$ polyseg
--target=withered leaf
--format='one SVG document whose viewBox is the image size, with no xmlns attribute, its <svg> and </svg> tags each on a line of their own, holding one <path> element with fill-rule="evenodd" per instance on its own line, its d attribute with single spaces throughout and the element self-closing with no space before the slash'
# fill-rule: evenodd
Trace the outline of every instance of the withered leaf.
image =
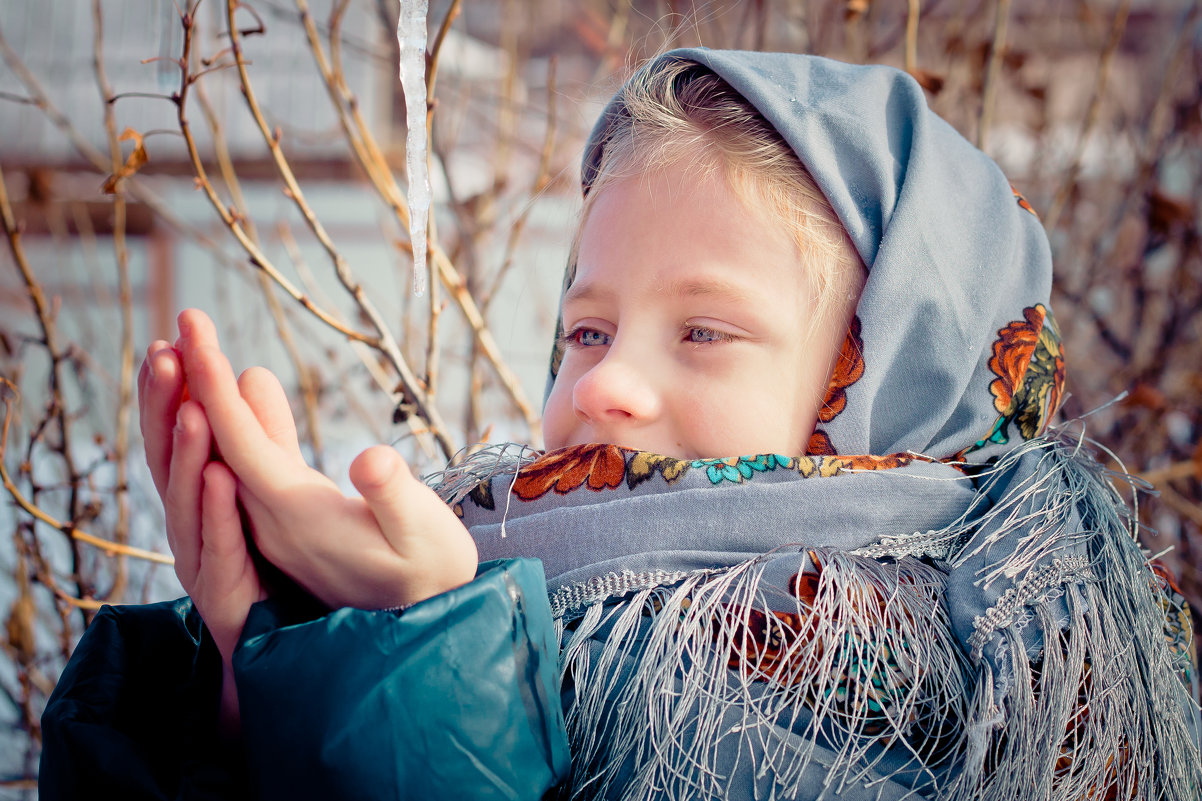
<svg viewBox="0 0 1202 801">
<path fill-rule="evenodd" d="M 135 145 L 133 150 L 119 169 L 107 177 L 102 187 L 102 191 L 106 194 L 115 194 L 118 181 L 134 174 L 148 162 L 148 155 L 145 149 L 142 135 L 133 129 L 127 127 L 119 137 L 119 141 L 133 140 Z"/>
</svg>

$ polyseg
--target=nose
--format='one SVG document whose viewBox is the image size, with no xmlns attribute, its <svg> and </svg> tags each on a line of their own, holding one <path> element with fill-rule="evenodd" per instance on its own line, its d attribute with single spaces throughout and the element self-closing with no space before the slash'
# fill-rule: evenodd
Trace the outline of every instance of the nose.
<svg viewBox="0 0 1202 801">
<path fill-rule="evenodd" d="M 616 341 L 601 360 L 575 382 L 572 396 L 574 412 L 581 421 L 600 428 L 622 425 L 638 425 L 653 420 L 659 415 L 662 404 L 660 393 L 649 377 L 648 367 L 627 349 L 620 350 Z"/>
</svg>

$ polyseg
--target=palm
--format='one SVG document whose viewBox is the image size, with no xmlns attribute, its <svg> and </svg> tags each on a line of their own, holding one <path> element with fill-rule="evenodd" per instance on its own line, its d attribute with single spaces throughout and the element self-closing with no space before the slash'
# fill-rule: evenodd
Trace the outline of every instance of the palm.
<svg viewBox="0 0 1202 801">
<path fill-rule="evenodd" d="M 294 422 L 279 382 L 266 370 L 249 370 L 236 383 L 231 367 L 220 350 L 211 322 L 199 312 L 185 312 L 180 319 L 182 352 L 190 391 L 202 407 L 223 460 L 237 477 L 238 495 L 250 519 L 255 542 L 265 557 L 318 598 L 332 607 L 382 608 L 413 603 L 468 581 L 475 574 L 476 548 L 461 523 L 430 489 L 415 480 L 401 458 L 389 448 L 377 447 L 364 452 L 351 467 L 351 480 L 365 497 L 347 499 L 330 479 L 306 465 L 299 449 Z"/>
</svg>

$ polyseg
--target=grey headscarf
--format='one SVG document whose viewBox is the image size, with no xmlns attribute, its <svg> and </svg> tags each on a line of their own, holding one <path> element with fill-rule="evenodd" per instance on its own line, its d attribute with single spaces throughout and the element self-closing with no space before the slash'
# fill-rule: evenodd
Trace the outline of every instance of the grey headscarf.
<svg viewBox="0 0 1202 801">
<path fill-rule="evenodd" d="M 554 608 L 567 630 L 564 661 L 576 695 L 568 716 L 580 797 L 817 797 L 1049 798 L 1103 797 L 1112 786 L 1130 798 L 1198 799 L 1201 783 L 1194 709 L 1180 678 L 1195 678 L 1165 619 L 1171 603 L 1133 538 L 1126 508 L 1107 475 L 1066 431 L 1046 432 L 1064 389 L 1064 358 L 1050 307 L 1051 256 L 1041 222 L 995 164 L 928 109 L 922 89 L 902 71 L 796 55 L 689 49 L 664 54 L 644 70 L 683 60 L 711 69 L 750 102 L 786 139 L 832 205 L 870 273 L 809 454 L 745 455 L 687 462 L 602 444 L 553 451 L 517 472 L 496 469 L 485 451 L 443 485 L 478 542 L 482 559 L 532 555 L 543 559 Z M 585 191 L 593 181 L 609 129 L 623 113 L 620 91 L 590 137 L 582 169 Z"/>
</svg>

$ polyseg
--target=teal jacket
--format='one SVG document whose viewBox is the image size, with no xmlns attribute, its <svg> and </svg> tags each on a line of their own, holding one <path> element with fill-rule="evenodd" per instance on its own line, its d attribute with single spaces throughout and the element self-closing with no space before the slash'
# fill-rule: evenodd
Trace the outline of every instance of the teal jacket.
<svg viewBox="0 0 1202 801">
<path fill-rule="evenodd" d="M 570 762 L 560 697 L 557 649 L 540 561 L 519 559 L 482 564 L 474 582 L 399 612 L 340 609 L 326 614 L 293 602 L 270 601 L 253 606 L 234 659 L 243 733 L 241 746 L 223 745 L 216 731 L 221 659 L 189 599 L 143 606 L 104 607 L 82 638 L 45 710 L 39 790 L 43 801 L 84 798 L 165 799 L 540 799 L 568 775 Z"/>
</svg>

